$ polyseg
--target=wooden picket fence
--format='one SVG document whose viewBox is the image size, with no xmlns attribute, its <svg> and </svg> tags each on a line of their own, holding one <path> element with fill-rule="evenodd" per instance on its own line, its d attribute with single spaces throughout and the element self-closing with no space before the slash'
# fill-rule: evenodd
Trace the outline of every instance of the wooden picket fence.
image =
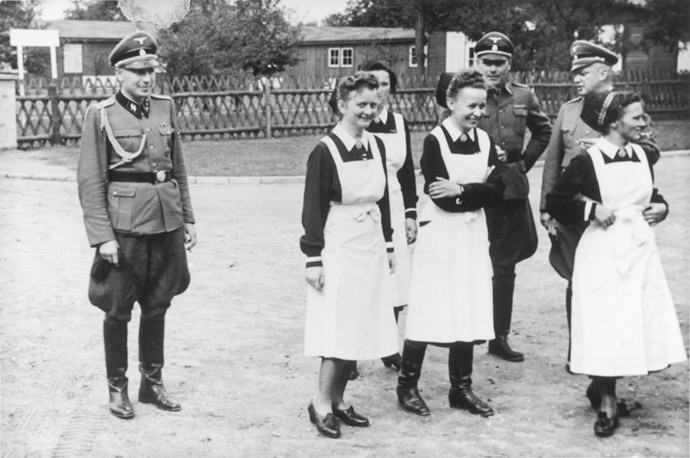
<svg viewBox="0 0 690 458">
<path fill-rule="evenodd" d="M 323 133 L 332 127 L 337 120 L 327 103 L 336 80 L 305 76 L 281 75 L 270 79 L 242 76 L 169 78 L 158 74 L 155 92 L 172 96 L 177 106 L 179 130 L 184 139 L 265 138 Z M 66 78 L 58 81 L 30 80 L 23 83 L 23 95 L 17 95 L 18 144 L 25 149 L 49 144 L 76 143 L 80 138 L 84 115 L 89 105 L 110 96 L 118 90 L 118 84 L 111 78 L 83 81 L 79 78 Z M 615 84 L 616 88 L 633 90 L 645 94 L 648 112 L 656 119 L 671 118 L 687 118 L 690 114 L 690 74 L 650 72 L 631 72 L 619 76 Z M 412 130 L 427 131 L 437 123 L 435 96 L 435 78 L 429 79 L 415 74 L 399 76 L 399 89 L 391 98 L 391 110 L 404 114 Z M 527 84 L 535 90 L 545 112 L 553 118 L 562 104 L 576 95 L 567 72 L 514 72 L 513 80 Z"/>
</svg>

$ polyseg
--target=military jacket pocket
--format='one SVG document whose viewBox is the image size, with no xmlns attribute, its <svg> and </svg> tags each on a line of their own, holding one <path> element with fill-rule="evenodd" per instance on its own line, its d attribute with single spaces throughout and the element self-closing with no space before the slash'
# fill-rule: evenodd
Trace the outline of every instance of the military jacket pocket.
<svg viewBox="0 0 690 458">
<path fill-rule="evenodd" d="M 142 139 L 143 133 L 140 129 L 130 129 L 126 130 L 113 130 L 113 134 L 116 140 L 123 149 L 127 152 L 131 153 L 135 152 L 140 148 Z"/>
<path fill-rule="evenodd" d="M 562 138 L 565 150 L 568 150 L 573 148 L 575 144 L 574 135 L 574 128 L 571 126 L 566 126 L 564 125 L 561 129 Z"/>
<path fill-rule="evenodd" d="M 108 204 L 109 214 L 113 228 L 116 230 L 131 231 L 132 227 L 132 217 L 134 210 L 134 205 L 136 192 L 135 188 L 126 187 L 118 183 L 110 185 L 108 193 Z"/>
<path fill-rule="evenodd" d="M 525 135 L 524 134 L 526 129 L 526 125 L 528 113 L 528 109 L 521 107 L 514 107 L 513 110 L 514 121 L 513 124 L 514 130 L 517 135 L 521 137 Z"/>
</svg>

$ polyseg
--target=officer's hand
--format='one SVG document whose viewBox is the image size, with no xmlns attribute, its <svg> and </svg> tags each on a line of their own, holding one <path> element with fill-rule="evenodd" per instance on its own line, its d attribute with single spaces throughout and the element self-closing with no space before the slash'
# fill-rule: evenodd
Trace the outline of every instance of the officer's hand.
<svg viewBox="0 0 690 458">
<path fill-rule="evenodd" d="M 432 182 L 428 188 L 430 197 L 437 199 L 439 198 L 454 197 L 459 196 L 462 192 L 462 187 L 458 184 L 454 182 L 450 181 L 446 178 L 440 177 L 436 177 L 436 181 Z"/>
<path fill-rule="evenodd" d="M 506 162 L 507 158 L 507 154 L 505 150 L 498 146 L 495 146 L 498 157 L 498 160 L 501 162 Z"/>
<path fill-rule="evenodd" d="M 651 203 L 643 212 L 643 216 L 646 222 L 651 226 L 653 226 L 659 223 L 665 219 L 668 213 L 668 209 L 666 205 L 662 203 Z"/>
<path fill-rule="evenodd" d="M 395 256 L 395 254 L 391 252 L 389 252 L 388 254 L 387 252 L 388 259 L 388 263 L 390 271 L 390 274 L 394 274 L 396 270 L 397 264 Z"/>
<path fill-rule="evenodd" d="M 305 277 L 308 284 L 318 291 L 322 291 L 325 279 L 323 273 L 323 267 L 321 266 L 306 267 Z"/>
<path fill-rule="evenodd" d="M 197 238 L 196 231 L 194 224 L 190 223 L 184 223 L 185 231 L 185 249 L 189 251 L 195 246 L 197 242 Z"/>
<path fill-rule="evenodd" d="M 557 237 L 556 225 L 556 221 L 552 218 L 550 214 L 546 212 L 541 212 L 540 217 L 540 221 L 543 227 L 547 230 L 548 234 L 552 236 Z"/>
<path fill-rule="evenodd" d="M 606 229 L 607 228 L 614 223 L 616 218 L 614 213 L 612 211 L 600 204 L 597 204 L 595 208 L 594 221 Z"/>
<path fill-rule="evenodd" d="M 412 218 L 406 218 L 405 221 L 407 243 L 410 244 L 414 243 L 416 240 L 417 231 L 417 227 L 416 220 Z"/>
<path fill-rule="evenodd" d="M 100 245 L 98 249 L 100 256 L 105 260 L 115 265 L 115 266 L 119 266 L 119 261 L 118 252 L 119 246 L 116 240 L 111 240 Z"/>
</svg>

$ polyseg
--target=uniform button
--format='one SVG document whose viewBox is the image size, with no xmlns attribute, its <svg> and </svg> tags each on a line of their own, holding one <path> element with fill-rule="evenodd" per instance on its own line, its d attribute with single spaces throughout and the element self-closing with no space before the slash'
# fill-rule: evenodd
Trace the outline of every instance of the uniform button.
<svg viewBox="0 0 690 458">
<path fill-rule="evenodd" d="M 151 128 L 146 128 L 146 132 L 151 132 Z"/>
<path fill-rule="evenodd" d="M 154 146 L 152 145 L 148 148 L 151 150 L 155 149 L 154 148 Z"/>
<path fill-rule="evenodd" d="M 118 193 L 119 192 L 115 191 L 114 190 L 113 195 L 117 195 Z"/>
<path fill-rule="evenodd" d="M 588 130 L 584 132 L 587 134 L 590 134 L 590 131 Z"/>
<path fill-rule="evenodd" d="M 154 167 L 158 165 L 155 163 L 152 164 Z"/>
<path fill-rule="evenodd" d="M 505 126 L 501 126 L 501 129 L 505 129 Z"/>
</svg>

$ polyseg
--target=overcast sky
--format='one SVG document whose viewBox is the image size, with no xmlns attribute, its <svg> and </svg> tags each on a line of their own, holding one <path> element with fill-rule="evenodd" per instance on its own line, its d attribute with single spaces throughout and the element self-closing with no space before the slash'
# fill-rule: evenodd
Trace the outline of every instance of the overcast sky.
<svg viewBox="0 0 690 458">
<path fill-rule="evenodd" d="M 328 15 L 344 11 L 348 0 L 281 0 L 281 4 L 288 11 L 289 15 L 288 19 L 295 24 L 301 22 L 305 23 L 315 21 L 319 22 Z M 64 18 L 64 10 L 69 9 L 72 4 L 70 0 L 42 0 L 42 18 L 45 20 L 54 20 Z"/>
</svg>

